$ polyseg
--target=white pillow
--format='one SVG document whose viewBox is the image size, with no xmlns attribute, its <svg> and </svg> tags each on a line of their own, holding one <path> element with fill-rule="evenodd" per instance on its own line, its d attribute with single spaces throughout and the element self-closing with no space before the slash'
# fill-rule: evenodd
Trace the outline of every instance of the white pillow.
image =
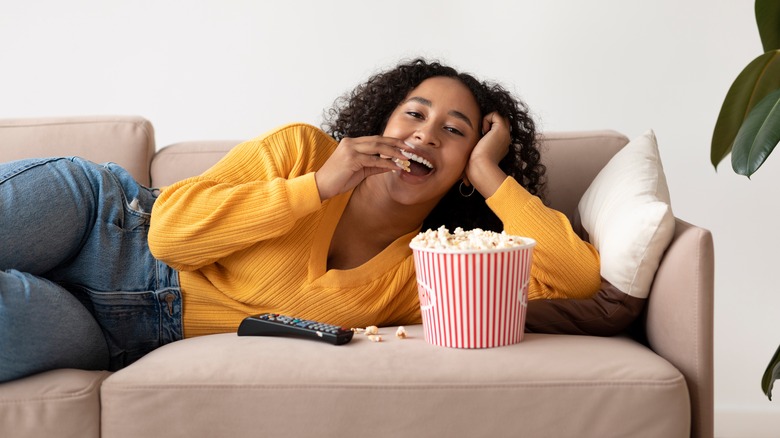
<svg viewBox="0 0 780 438">
<path fill-rule="evenodd" d="M 651 284 L 663 254 L 673 237 L 675 222 L 670 203 L 670 198 L 654 132 L 650 130 L 633 140 L 615 155 L 600 172 L 580 200 L 578 207 L 583 228 L 588 232 L 590 241 L 601 254 L 601 275 L 613 285 L 628 295 L 640 298 L 648 298 Z"/>
</svg>

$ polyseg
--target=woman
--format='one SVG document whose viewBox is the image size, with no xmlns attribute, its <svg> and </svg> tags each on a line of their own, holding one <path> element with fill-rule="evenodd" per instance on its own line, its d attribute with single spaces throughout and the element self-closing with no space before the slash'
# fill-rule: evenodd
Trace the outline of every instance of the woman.
<svg viewBox="0 0 780 438">
<path fill-rule="evenodd" d="M 98 166 L 77 159 L 31 160 L 0 167 L 0 202 L 20 210 L 16 213 L 0 213 L 0 231 L 13 237 L 12 250 L 0 257 L 0 348 L 0 381 L 56 367 L 119 369 L 156 347 L 180 338 L 235 330 L 243 317 L 268 311 L 347 326 L 407 324 L 420 322 L 414 266 L 408 243 L 423 226 L 501 229 L 536 239 L 530 298 L 589 297 L 600 285 L 598 253 L 574 234 L 565 216 L 545 207 L 540 199 L 542 168 L 534 141 L 534 126 L 525 107 L 499 86 L 484 83 L 438 63 L 415 60 L 373 77 L 335 105 L 326 124 L 329 134 L 306 124 L 287 125 L 238 146 L 204 174 L 173 184 L 156 197 L 115 166 Z M 50 218 L 40 216 L 21 195 L 48 181 L 58 181 L 42 192 L 35 206 L 56 204 L 59 211 Z M 47 226 L 31 226 L 25 214 L 46 225 L 59 218 L 57 230 L 44 230 L 58 242 L 53 247 L 32 243 Z M 70 213 L 74 199 L 85 204 L 85 214 Z"/>
</svg>

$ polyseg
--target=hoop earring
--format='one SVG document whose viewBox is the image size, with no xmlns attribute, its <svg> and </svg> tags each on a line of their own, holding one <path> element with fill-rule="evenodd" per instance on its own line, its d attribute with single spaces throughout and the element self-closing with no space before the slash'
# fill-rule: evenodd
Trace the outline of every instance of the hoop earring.
<svg viewBox="0 0 780 438">
<path fill-rule="evenodd" d="M 459 192 L 461 196 L 466 198 L 471 196 L 473 195 L 475 191 L 475 187 L 473 185 L 469 187 L 471 187 L 471 191 L 467 193 L 464 193 L 463 186 L 464 188 L 464 181 L 461 181 L 459 185 Z"/>
</svg>

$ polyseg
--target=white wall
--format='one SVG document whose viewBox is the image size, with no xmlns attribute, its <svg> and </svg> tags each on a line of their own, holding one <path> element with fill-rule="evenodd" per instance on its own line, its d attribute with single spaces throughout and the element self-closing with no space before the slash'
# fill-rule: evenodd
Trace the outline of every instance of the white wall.
<svg viewBox="0 0 780 438">
<path fill-rule="evenodd" d="M 3 0 L 0 9 L 0 114 L 2 118 L 95 114 L 141 114 L 154 122 L 159 147 L 182 140 L 251 137 L 284 122 L 301 121 L 319 124 L 323 108 L 368 75 L 405 57 L 434 56 L 479 76 L 503 82 L 531 104 L 543 130 L 616 129 L 633 138 L 650 127 L 657 132 L 676 215 L 713 231 L 716 251 L 716 434 L 725 437 L 780 435 L 780 401 L 768 402 L 759 389 L 760 375 L 780 341 L 780 288 L 776 284 L 779 257 L 780 157 L 774 157 L 750 180 L 734 175 L 727 161 L 715 172 L 709 162 L 709 143 L 721 102 L 735 75 L 762 50 L 755 26 L 752 1 L 744 0 L 563 0 L 502 2 L 489 0 L 295 1 L 173 1 Z"/>
</svg>

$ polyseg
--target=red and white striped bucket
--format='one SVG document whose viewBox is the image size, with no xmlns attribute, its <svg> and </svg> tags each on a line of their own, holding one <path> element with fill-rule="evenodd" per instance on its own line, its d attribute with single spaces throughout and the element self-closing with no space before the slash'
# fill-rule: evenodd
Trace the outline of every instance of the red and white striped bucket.
<svg viewBox="0 0 780 438">
<path fill-rule="evenodd" d="M 533 247 L 537 244 L 533 239 L 521 238 L 527 243 L 517 247 L 485 250 L 464 250 L 421 248 L 411 245 L 414 255 L 425 340 L 434 345 L 458 348 L 487 348 L 513 344 L 523 341 Z"/>
</svg>

